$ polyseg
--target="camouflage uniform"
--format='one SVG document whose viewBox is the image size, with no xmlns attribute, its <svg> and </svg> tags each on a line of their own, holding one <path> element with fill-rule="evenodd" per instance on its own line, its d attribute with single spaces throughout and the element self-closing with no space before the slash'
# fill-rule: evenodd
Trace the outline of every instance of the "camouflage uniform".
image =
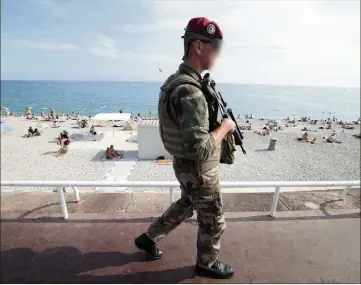
<svg viewBox="0 0 361 285">
<path fill-rule="evenodd" d="M 225 228 L 217 166 L 220 158 L 220 147 L 217 147 L 213 138 L 209 133 L 209 112 L 206 100 L 200 89 L 188 84 L 183 84 L 168 92 L 172 82 L 183 76 L 200 83 L 202 77 L 195 69 L 183 63 L 177 72 L 168 78 L 162 87 L 159 100 L 160 135 L 167 151 L 173 155 L 173 167 L 177 178 L 181 186 L 181 198 L 170 206 L 163 215 L 156 220 L 148 229 L 147 236 L 156 243 L 186 219 L 191 217 L 196 209 L 199 226 L 197 244 L 197 264 L 209 269 L 217 259 L 220 248 L 220 240 Z"/>
</svg>

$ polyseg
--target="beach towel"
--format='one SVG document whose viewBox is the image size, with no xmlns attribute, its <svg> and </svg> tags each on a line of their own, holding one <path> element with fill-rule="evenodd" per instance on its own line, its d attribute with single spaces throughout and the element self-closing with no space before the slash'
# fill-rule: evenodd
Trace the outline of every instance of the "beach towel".
<svg viewBox="0 0 361 285">
<path fill-rule="evenodd" d="M 172 160 L 170 159 L 158 159 L 157 161 L 156 159 L 156 164 L 164 165 L 168 165 L 172 164 Z"/>
<path fill-rule="evenodd" d="M 104 138 L 104 134 L 99 134 L 95 135 L 88 133 L 90 134 L 74 134 L 70 136 L 70 139 L 74 141 L 100 141 Z"/>
</svg>

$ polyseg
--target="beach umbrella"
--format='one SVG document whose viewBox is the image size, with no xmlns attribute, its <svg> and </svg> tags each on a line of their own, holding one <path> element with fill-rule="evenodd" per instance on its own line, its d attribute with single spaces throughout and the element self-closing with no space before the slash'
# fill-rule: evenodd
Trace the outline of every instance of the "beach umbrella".
<svg viewBox="0 0 361 285">
<path fill-rule="evenodd" d="M 3 133 L 1 134 L 6 133 L 13 130 L 11 127 L 4 123 L 2 123 L 0 124 L 1 128 L 1 133 Z"/>
</svg>

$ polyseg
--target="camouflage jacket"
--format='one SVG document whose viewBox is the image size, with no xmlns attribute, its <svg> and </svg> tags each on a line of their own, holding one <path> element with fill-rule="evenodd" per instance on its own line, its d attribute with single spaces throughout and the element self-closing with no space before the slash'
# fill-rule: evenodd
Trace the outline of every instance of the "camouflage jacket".
<svg viewBox="0 0 361 285">
<path fill-rule="evenodd" d="M 172 90 L 170 88 L 173 82 L 183 76 L 187 76 L 189 80 L 194 80 L 200 83 L 202 79 L 201 75 L 193 68 L 186 64 L 182 63 L 177 72 L 169 77 L 162 86 L 159 98 L 158 113 L 160 122 L 159 125 L 160 135 L 166 150 L 175 157 L 182 158 L 195 161 L 200 171 L 206 171 L 219 165 L 220 148 L 216 146 L 214 139 L 209 133 L 209 111 L 207 102 L 204 95 L 200 89 L 189 84 L 183 84 L 176 87 Z"/>
</svg>

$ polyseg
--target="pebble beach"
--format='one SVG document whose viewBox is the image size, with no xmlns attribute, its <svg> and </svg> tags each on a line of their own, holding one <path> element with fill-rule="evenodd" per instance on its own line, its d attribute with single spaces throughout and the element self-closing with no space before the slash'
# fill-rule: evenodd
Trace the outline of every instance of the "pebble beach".
<svg viewBox="0 0 361 285">
<path fill-rule="evenodd" d="M 1 121 L 11 127 L 12 131 L 1 134 L 1 158 L 2 180 L 88 180 L 95 181 L 106 180 L 157 181 L 174 181 L 175 177 L 171 165 L 158 165 L 155 160 L 137 161 L 137 143 L 130 139 L 136 135 L 136 131 L 125 131 L 120 128 L 112 128 L 110 124 L 95 130 L 99 133 L 106 135 L 101 141 L 75 141 L 70 144 L 68 153 L 59 157 L 54 156 L 59 148 L 55 140 L 61 130 L 67 130 L 69 135 L 89 132 L 89 128 L 77 129 L 75 120 L 65 120 L 59 124 L 61 128 L 52 128 L 50 122 L 41 122 L 22 118 L 2 117 Z M 355 125 L 355 129 L 350 130 L 342 128 L 338 125 L 334 125 L 331 130 L 320 129 L 316 126 L 311 126 L 307 123 L 299 122 L 296 127 L 292 127 L 272 133 L 272 138 L 277 139 L 275 151 L 267 151 L 270 137 L 257 134 L 253 130 L 261 130 L 266 121 L 251 118 L 252 130 L 244 131 L 244 144 L 247 151 L 245 156 L 239 148 L 236 153 L 235 163 L 231 165 L 220 165 L 219 169 L 221 181 L 269 181 L 284 180 L 288 181 L 345 180 L 358 180 L 360 176 L 360 139 L 353 135 L 360 133 L 360 125 Z M 117 160 L 105 160 L 104 151 L 110 144 L 125 152 L 124 158 Z M 304 143 L 296 140 L 304 133 L 301 128 L 306 127 L 316 130 L 308 133 L 310 137 L 316 138 L 316 144 Z M 30 125 L 34 128 L 39 127 L 39 122 L 43 133 L 40 137 L 22 138 Z M 16 191 L 53 191 L 56 189 L 45 187 L 16 187 Z M 339 144 L 326 142 L 323 138 L 329 136 L 332 132 L 336 132 L 336 137 L 343 142 Z M 112 173 L 114 169 L 123 167 L 122 174 Z M 2 191 L 12 191 L 11 187 L 2 187 Z M 82 189 L 95 192 L 100 189 Z M 133 191 L 142 191 L 150 189 L 133 189 Z M 153 188 L 152 191 L 163 190 Z M 118 189 L 122 191 L 127 189 Z"/>
</svg>

